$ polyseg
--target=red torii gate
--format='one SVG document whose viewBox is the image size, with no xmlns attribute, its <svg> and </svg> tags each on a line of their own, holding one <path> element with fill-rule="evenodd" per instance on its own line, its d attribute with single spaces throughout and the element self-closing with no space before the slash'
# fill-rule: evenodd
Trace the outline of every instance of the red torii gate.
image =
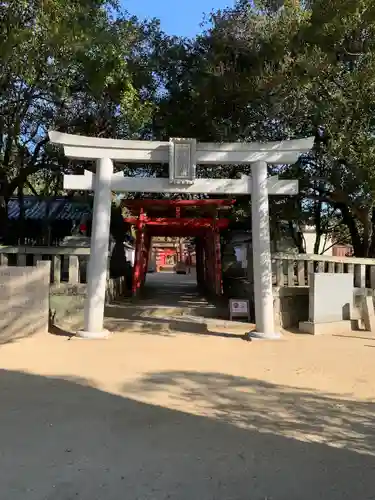
<svg viewBox="0 0 375 500">
<path fill-rule="evenodd" d="M 194 200 L 144 199 L 142 200 L 123 200 L 122 205 L 127 207 L 132 212 L 132 216 L 123 219 L 128 223 L 136 227 L 136 241 L 132 291 L 133 295 L 137 295 L 144 283 L 147 271 L 152 239 L 153 236 L 196 237 L 196 269 L 198 286 L 208 288 L 208 292 L 218 295 L 222 294 L 222 277 L 220 239 L 220 231 L 228 227 L 229 219 L 219 217 L 219 209 L 232 206 L 236 200 L 214 199 Z"/>
</svg>

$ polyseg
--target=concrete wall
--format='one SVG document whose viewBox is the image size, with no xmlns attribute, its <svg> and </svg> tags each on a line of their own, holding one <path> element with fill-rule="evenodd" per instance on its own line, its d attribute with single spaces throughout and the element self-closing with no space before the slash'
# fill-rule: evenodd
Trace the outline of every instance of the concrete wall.
<svg viewBox="0 0 375 500">
<path fill-rule="evenodd" d="M 273 241 L 271 251 L 274 253 L 280 252 L 297 253 L 297 249 L 294 242 L 292 238 L 286 237 L 278 241 Z M 303 237 L 305 241 L 306 254 L 314 254 L 314 247 L 316 239 L 316 233 L 314 228 L 306 228 L 303 232 Z M 319 247 L 319 251 L 318 254 L 328 256 L 332 255 L 332 242 L 330 238 L 325 239 L 325 236 L 322 236 Z"/>
<path fill-rule="evenodd" d="M 83 320 L 84 302 L 86 294 L 86 285 L 77 286 L 61 285 L 57 287 L 51 286 L 50 290 L 49 303 L 51 318 L 53 323 L 58 324 L 67 324 L 78 323 L 82 324 Z"/>
<path fill-rule="evenodd" d="M 273 287 L 274 301 L 275 322 L 278 328 L 282 328 L 286 329 L 293 328 L 298 328 L 299 321 L 307 321 L 309 313 L 309 286 L 293 286 L 289 287 L 285 286 L 283 287 Z M 244 277 L 231 277 L 226 279 L 227 287 L 227 299 L 231 298 L 238 299 L 246 299 L 250 300 L 250 310 L 252 322 L 255 320 L 254 315 L 253 290 L 252 282 Z"/>
<path fill-rule="evenodd" d="M 249 257 L 251 258 L 251 245 L 244 242 L 234 242 L 233 245 L 236 257 L 242 268 L 247 269 Z M 272 252 L 284 252 L 292 254 L 297 254 L 297 250 L 292 240 L 287 238 L 276 242 L 272 242 Z M 307 230 L 303 235 L 305 240 L 306 250 L 306 254 L 313 254 L 316 237 L 315 231 L 311 230 Z M 330 240 L 325 241 L 325 237 L 322 237 L 319 250 L 319 255 L 331 256 L 333 251 Z M 329 249 L 323 252 L 324 248 L 328 248 Z"/>
<path fill-rule="evenodd" d="M 306 250 L 306 254 L 314 254 L 314 247 L 316 239 L 316 235 L 315 230 L 305 230 L 303 234 L 305 241 Z M 327 241 L 323 235 L 320 242 L 318 254 L 323 255 L 332 255 L 332 244 L 331 239 L 327 238 Z"/>
<path fill-rule="evenodd" d="M 50 286 L 49 304 L 51 319 L 54 324 L 69 326 L 73 329 L 82 327 L 84 312 L 84 306 L 87 286 L 84 284 L 75 285 L 63 284 L 61 283 L 57 286 Z M 107 284 L 106 300 L 108 305 L 109 304 L 125 294 L 126 288 L 126 279 L 123 277 L 118 278 L 108 279 Z"/>
<path fill-rule="evenodd" d="M 0 268 L 6 278 L 0 280 L 0 286 L 3 290 L 3 295 L 0 294 L 0 313 L 7 310 L 4 287 L 6 282 L 12 282 L 12 287 L 19 273 L 26 273 L 30 282 L 34 280 L 37 266 L 44 265 L 48 267 L 47 275 L 48 279 L 47 307 L 47 327 L 43 323 L 43 329 L 48 327 L 48 309 L 55 323 L 76 323 L 82 326 L 83 318 L 84 299 L 86 294 L 86 269 L 90 252 L 90 248 L 56 247 L 7 247 L 0 246 Z M 28 316 L 23 314 L 18 318 L 12 317 L 7 313 L 6 318 L 0 324 L 0 333 L 3 328 L 3 336 L 9 338 L 29 335 L 35 327 L 35 331 L 40 331 L 39 325 L 42 320 L 38 315 L 40 307 L 35 305 L 35 318 L 30 322 Z M 107 288 L 107 302 L 115 301 L 118 296 L 126 294 L 126 279 L 121 277 L 108 279 Z M 22 328 L 25 322 L 27 328 Z M 11 331 L 10 324 L 14 325 Z M 30 272 L 35 273 L 30 277 Z M 37 304 L 39 299 L 35 298 Z M 7 297 L 9 292 L 7 287 Z M 29 265 L 33 263 L 34 267 Z"/>
<path fill-rule="evenodd" d="M 14 342 L 18 339 L 28 337 L 40 333 L 48 332 L 49 308 L 50 270 L 50 262 L 40 262 L 37 266 L 23 267 L 16 267 L 0 266 L 0 343 Z"/>
<path fill-rule="evenodd" d="M 308 320 L 309 312 L 309 286 L 303 286 L 299 287 L 276 287 L 273 289 L 274 295 L 274 300 L 275 322 L 277 326 L 286 329 L 291 329 L 298 328 L 299 322 Z"/>
</svg>

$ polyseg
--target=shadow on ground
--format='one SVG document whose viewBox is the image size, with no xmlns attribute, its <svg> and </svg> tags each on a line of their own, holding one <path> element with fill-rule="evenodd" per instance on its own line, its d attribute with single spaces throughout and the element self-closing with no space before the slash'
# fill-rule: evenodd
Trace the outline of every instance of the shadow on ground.
<svg viewBox="0 0 375 500">
<path fill-rule="evenodd" d="M 211 321 L 215 324 L 224 326 L 232 324 L 231 322 L 213 318 L 208 318 L 204 316 L 184 315 L 173 317 L 168 317 L 147 316 L 147 311 L 143 314 L 139 314 L 139 311 L 135 311 L 129 310 L 125 318 L 122 309 L 115 306 L 106 306 L 106 327 L 111 331 L 126 331 L 129 327 L 141 333 L 150 335 L 173 336 L 181 334 L 187 334 L 230 338 L 245 339 L 244 333 L 233 333 L 224 331 L 212 331 L 207 327 Z M 250 323 L 244 323 L 244 330 L 252 329 Z"/>
<path fill-rule="evenodd" d="M 319 498 L 333 500 L 373 499 L 375 458 L 368 454 L 374 443 L 373 426 L 374 403 L 351 403 L 313 395 L 304 395 L 292 389 L 266 385 L 259 382 L 213 374 L 168 373 L 150 375 L 132 390 L 145 392 L 178 387 L 182 397 L 211 404 L 217 413 L 214 417 L 200 417 L 110 394 L 90 386 L 90 381 L 78 379 L 62 380 L 2 370 L 0 380 L 1 409 L 0 414 L 0 481 L 3 498 L 37 500 L 152 500 L 172 499 L 185 500 L 315 500 Z M 341 448 L 288 438 L 281 435 L 283 427 L 300 429 L 307 433 L 312 429 L 326 434 L 336 429 L 335 436 L 341 431 Z M 287 406 L 289 414 L 278 414 L 278 408 Z M 253 423 L 252 429 L 243 429 L 236 425 Z M 362 448 L 356 452 L 345 449 L 346 443 L 350 447 Z M 330 421 L 327 431 L 322 425 Z"/>
<path fill-rule="evenodd" d="M 134 308 L 135 314 L 139 314 L 139 308 L 137 311 L 137 306 L 141 306 L 146 312 L 148 307 L 150 309 L 161 308 L 174 308 L 194 311 L 194 315 L 205 317 L 226 319 L 228 316 L 228 301 L 222 298 L 216 297 L 207 298 L 197 285 L 195 274 L 189 275 L 178 275 L 174 273 L 156 273 L 147 275 L 146 283 L 139 296 L 130 298 L 124 298 L 121 302 Z"/>
<path fill-rule="evenodd" d="M 207 327 L 207 321 L 214 320 L 228 320 L 228 302 L 222 299 L 208 300 L 200 294 L 193 276 L 182 276 L 171 273 L 156 273 L 147 277 L 146 285 L 142 291 L 141 296 L 120 298 L 105 308 L 105 327 L 111 332 L 125 332 L 130 330 L 152 335 L 173 336 L 180 334 L 194 334 L 232 338 L 244 338 L 243 332 L 239 333 L 210 331 Z M 83 311 L 81 303 L 81 311 L 74 311 L 72 306 L 65 313 L 61 313 L 57 319 L 58 327 L 66 331 L 66 335 L 83 328 Z M 51 333 L 58 334 L 58 330 L 54 329 Z"/>
<path fill-rule="evenodd" d="M 62 337 L 66 337 L 70 340 L 71 338 L 75 337 L 75 332 L 64 329 L 50 322 L 49 325 L 49 333 L 53 335 Z"/>
<path fill-rule="evenodd" d="M 361 453 L 375 454 L 375 401 L 360 402 L 349 399 L 341 399 L 336 395 L 323 395 L 312 391 L 308 392 L 294 387 L 280 386 L 262 381 L 233 376 L 220 373 L 174 372 L 168 371 L 146 375 L 135 383 L 124 386 L 124 391 L 128 394 L 147 396 L 160 393 L 167 394 L 172 406 L 189 405 L 191 401 L 201 414 L 238 426 L 262 432 L 276 434 L 305 441 L 320 442 L 339 448 L 344 448 Z"/>
<path fill-rule="evenodd" d="M 139 310 L 135 310 L 131 307 L 124 312 L 124 309 L 115 305 L 107 305 L 105 309 L 105 328 L 114 333 L 118 332 L 123 333 L 129 331 L 137 332 L 142 334 L 174 337 L 183 334 L 197 335 L 228 338 L 248 340 L 246 333 L 254 328 L 254 325 L 247 323 L 231 322 L 227 320 L 216 319 L 211 317 L 178 314 L 174 317 L 173 310 L 165 311 L 166 317 L 155 316 L 147 309 L 141 314 Z M 72 337 L 79 330 L 83 328 L 83 314 L 68 317 L 63 320 L 61 324 L 50 323 L 50 333 L 60 336 Z M 208 327 L 214 326 L 213 330 Z"/>
</svg>

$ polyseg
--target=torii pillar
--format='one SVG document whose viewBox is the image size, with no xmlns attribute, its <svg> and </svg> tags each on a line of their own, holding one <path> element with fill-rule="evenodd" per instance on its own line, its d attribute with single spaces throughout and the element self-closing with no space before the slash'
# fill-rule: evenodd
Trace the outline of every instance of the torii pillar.
<svg viewBox="0 0 375 500">
<path fill-rule="evenodd" d="M 98 159 L 95 178 L 95 194 L 93 208 L 93 214 L 90 257 L 88 266 L 87 295 L 84 313 L 84 330 L 79 332 L 80 337 L 93 339 L 107 337 L 109 332 L 103 329 L 103 323 L 106 293 L 108 265 L 111 210 L 112 196 L 111 185 L 111 181 L 113 173 L 113 163 L 111 159 L 107 158 Z"/>
<path fill-rule="evenodd" d="M 249 336 L 255 338 L 264 338 L 271 339 L 280 337 L 280 333 L 275 331 L 273 298 L 272 279 L 272 264 L 270 240 L 269 215 L 269 204 L 267 184 L 267 163 L 262 160 L 252 164 L 252 195 L 251 202 L 252 224 L 252 241 L 253 263 L 256 332 L 251 332 Z"/>
<path fill-rule="evenodd" d="M 64 175 L 64 189 L 91 190 L 95 192 L 91 249 L 88 273 L 87 299 L 85 305 L 84 330 L 77 334 L 85 338 L 101 338 L 109 334 L 103 328 L 106 289 L 111 203 L 111 190 L 124 192 L 181 193 L 188 195 L 201 193 L 219 195 L 252 195 L 252 230 L 256 332 L 248 335 L 255 338 L 275 339 L 281 336 L 275 330 L 273 304 L 268 195 L 294 195 L 298 193 L 298 180 L 279 180 L 277 176 L 267 178 L 267 164 L 294 164 L 300 155 L 311 150 L 315 138 L 265 143 L 197 143 L 195 139 L 172 139 L 168 142 L 117 140 L 79 136 L 50 131 L 49 135 L 52 143 L 64 145 L 64 153 L 71 158 L 97 161 L 96 176 L 86 170 L 84 175 Z M 113 174 L 113 160 L 144 163 L 169 163 L 170 174 L 169 179 L 159 178 L 125 178 L 122 173 Z M 252 176 L 243 175 L 241 179 L 215 179 L 195 178 L 196 163 L 203 164 L 230 164 L 234 165 L 251 164 Z"/>
</svg>

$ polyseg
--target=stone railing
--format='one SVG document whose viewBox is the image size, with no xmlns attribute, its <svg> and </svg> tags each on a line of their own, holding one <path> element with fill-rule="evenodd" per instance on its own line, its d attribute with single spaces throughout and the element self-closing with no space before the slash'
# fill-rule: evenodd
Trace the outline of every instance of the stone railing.
<svg viewBox="0 0 375 500">
<path fill-rule="evenodd" d="M 354 281 L 353 286 L 357 288 L 368 288 L 375 289 L 375 259 L 371 259 L 350 257 L 339 257 L 305 254 L 294 255 L 290 254 L 279 253 L 272 256 L 272 261 L 274 285 L 281 287 L 309 286 L 309 275 L 313 272 L 340 273 L 352 273 Z"/>
<path fill-rule="evenodd" d="M 70 247 L 42 247 L 26 246 L 22 247 L 0 246 L 0 266 L 34 266 L 41 261 L 50 261 L 50 310 L 52 321 L 58 322 L 68 318 L 79 318 L 83 315 L 84 301 L 86 293 L 86 280 L 87 268 L 90 252 L 90 248 Z M 107 279 L 107 304 L 117 300 L 127 292 L 125 277 Z"/>
<path fill-rule="evenodd" d="M 90 250 L 89 248 L 55 247 L 22 247 L 0 246 L 0 265 L 17 266 L 26 266 L 35 265 L 40 261 L 44 260 L 51 261 L 51 272 L 50 283 L 57 287 L 61 284 L 65 284 L 75 286 L 86 285 L 86 273 Z"/>
</svg>

